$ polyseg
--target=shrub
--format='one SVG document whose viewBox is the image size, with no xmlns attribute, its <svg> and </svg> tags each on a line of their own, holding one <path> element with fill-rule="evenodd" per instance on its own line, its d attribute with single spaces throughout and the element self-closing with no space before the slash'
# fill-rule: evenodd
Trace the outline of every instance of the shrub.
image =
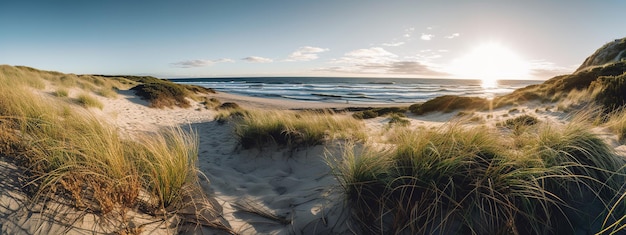
<svg viewBox="0 0 626 235">
<path fill-rule="evenodd" d="M 594 87 L 599 87 L 598 91 L 595 96 L 595 101 L 604 106 L 607 112 L 611 112 L 625 106 L 626 104 L 626 72 L 618 76 L 607 76 L 599 77 L 592 85 L 589 89 L 594 89 Z"/>
<path fill-rule="evenodd" d="M 240 109 L 240 106 L 236 103 L 231 102 L 227 102 L 222 104 L 217 108 L 220 109 Z"/>
<path fill-rule="evenodd" d="M 465 97 L 450 95 L 445 95 L 447 96 L 442 96 L 429 100 L 422 104 L 418 105 L 414 105 L 410 106 L 411 112 L 415 114 L 420 115 L 430 112 L 438 111 L 445 112 L 450 112 L 454 110 L 461 109 L 465 110 L 474 109 L 489 109 L 489 103 L 486 99 L 475 97 Z"/>
<path fill-rule="evenodd" d="M 403 116 L 396 114 L 392 114 L 390 118 L 389 123 L 391 125 L 395 124 L 397 125 L 406 126 L 410 124 L 410 121 L 404 118 L 403 117 Z"/>
<path fill-rule="evenodd" d="M 504 122 L 504 126 L 505 126 L 511 129 L 522 126 L 531 126 L 536 124 L 540 122 L 539 121 L 536 117 L 528 115 L 522 115 L 515 118 L 509 119 L 508 119 Z"/>
<path fill-rule="evenodd" d="M 354 118 L 359 119 L 368 119 L 375 118 L 380 116 L 384 116 L 390 114 L 404 114 L 407 110 L 407 108 L 403 107 L 385 107 L 381 108 L 369 108 L 365 110 L 356 112 L 353 115 Z"/>
<path fill-rule="evenodd" d="M 130 89 L 136 92 L 134 93 L 143 99 L 149 102 L 151 107 L 159 108 L 168 107 L 179 106 L 177 107 L 187 108 L 191 106 L 189 102 L 186 98 L 188 95 L 187 91 L 184 88 L 177 84 L 171 83 L 147 83 L 145 84 L 140 84 Z"/>
</svg>

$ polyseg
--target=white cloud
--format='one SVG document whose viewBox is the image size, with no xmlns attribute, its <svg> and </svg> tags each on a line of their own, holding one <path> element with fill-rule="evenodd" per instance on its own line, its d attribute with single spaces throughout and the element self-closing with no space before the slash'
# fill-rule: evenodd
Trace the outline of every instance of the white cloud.
<svg viewBox="0 0 626 235">
<path fill-rule="evenodd" d="M 235 62 L 231 59 L 230 59 L 222 58 L 224 59 L 210 60 L 197 59 L 195 60 L 188 60 L 171 63 L 172 66 L 182 68 L 188 68 L 203 67 L 210 66 L 217 63 L 230 62 Z"/>
<path fill-rule="evenodd" d="M 381 45 L 385 46 L 390 47 L 395 47 L 400 46 L 405 44 L 405 42 L 396 42 L 394 43 L 384 43 Z"/>
<path fill-rule="evenodd" d="M 415 29 L 411 27 L 412 28 L 408 28 L 404 30 L 404 32 L 403 36 L 407 38 L 410 38 L 412 34 Z"/>
<path fill-rule="evenodd" d="M 392 60 L 398 56 L 380 47 L 371 47 L 371 48 L 355 50 L 347 53 L 343 57 L 338 60 L 335 60 L 335 62 L 342 63 L 376 63 L 388 61 Z"/>
<path fill-rule="evenodd" d="M 326 71 L 348 73 L 371 74 L 387 74 L 406 75 L 439 76 L 443 74 L 432 69 L 426 64 L 406 58 L 402 59 L 396 55 L 379 47 L 371 47 L 373 48 L 360 49 L 349 52 L 339 59 L 331 61 L 334 63 L 341 65 L 319 69 L 321 71 Z"/>
<path fill-rule="evenodd" d="M 256 56 L 251 56 L 243 58 L 242 59 L 242 60 L 254 63 L 268 63 L 273 62 L 273 60 L 269 58 L 260 57 Z"/>
<path fill-rule="evenodd" d="M 297 50 L 290 54 L 287 60 L 285 61 L 309 61 L 314 60 L 319 58 L 318 53 L 329 51 L 329 49 L 327 48 L 323 48 L 307 46 L 303 46 L 305 47 L 301 47 Z"/>
<path fill-rule="evenodd" d="M 423 40 L 427 41 L 431 40 L 434 36 L 435 35 L 429 34 L 423 34 L 423 32 L 420 38 Z"/>
<path fill-rule="evenodd" d="M 460 36 L 460 33 L 454 33 L 448 36 L 445 36 L 445 38 L 450 39 L 452 39 Z"/>
</svg>

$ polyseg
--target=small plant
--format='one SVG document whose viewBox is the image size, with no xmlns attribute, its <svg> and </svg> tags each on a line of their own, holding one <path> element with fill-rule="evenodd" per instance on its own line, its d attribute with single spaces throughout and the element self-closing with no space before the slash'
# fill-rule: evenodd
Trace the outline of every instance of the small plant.
<svg viewBox="0 0 626 235">
<path fill-rule="evenodd" d="M 110 98 L 116 98 L 118 94 L 117 93 L 113 88 L 108 87 L 104 87 L 104 88 L 99 89 L 97 93 L 101 96 L 103 97 Z"/>
<path fill-rule="evenodd" d="M 77 97 L 77 102 L 83 106 L 89 108 L 89 107 L 93 107 L 101 109 L 103 109 L 104 105 L 98 100 L 96 98 L 85 93 L 81 94 Z"/>
<path fill-rule="evenodd" d="M 334 115 L 333 113 L 299 112 L 279 111 L 249 111 L 242 114 L 242 118 L 236 118 L 235 134 L 243 148 L 261 147 L 267 144 L 272 143 L 293 147 L 304 146 L 310 146 L 320 144 L 327 138 L 355 138 L 362 139 L 361 124 L 357 121 L 347 116 Z"/>
<path fill-rule="evenodd" d="M 389 124 L 392 125 L 396 125 L 405 126 L 410 125 L 410 121 L 402 116 L 397 114 L 392 114 L 390 117 Z"/>
<path fill-rule="evenodd" d="M 55 96 L 58 97 L 68 97 L 69 93 L 67 89 L 59 88 L 61 89 L 57 89 L 54 93 Z"/>
<path fill-rule="evenodd" d="M 366 110 L 361 111 L 353 113 L 353 117 L 357 119 L 368 119 L 375 118 L 380 116 L 384 116 L 389 114 L 400 115 L 404 115 L 404 114 L 407 110 L 407 108 L 403 107 L 386 107 L 382 108 L 370 108 Z"/>
</svg>

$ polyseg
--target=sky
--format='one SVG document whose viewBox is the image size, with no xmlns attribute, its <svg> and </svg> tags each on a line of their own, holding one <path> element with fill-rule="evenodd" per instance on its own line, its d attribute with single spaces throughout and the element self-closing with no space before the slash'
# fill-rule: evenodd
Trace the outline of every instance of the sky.
<svg viewBox="0 0 626 235">
<path fill-rule="evenodd" d="M 480 1 L 458 0 L 450 1 L 420 0 L 318 0 L 312 1 L 286 0 L 120 1 L 116 0 L 98 1 L 72 0 L 40 1 L 0 1 L 0 64 L 19 65 L 74 74 L 106 74 L 149 75 L 165 78 L 263 76 L 337 76 L 444 78 L 547 79 L 556 75 L 571 73 L 592 53 L 607 42 L 626 36 L 623 13 L 626 8 L 626 1 L 612 0 L 542 0 L 514 1 L 502 0 Z"/>
</svg>

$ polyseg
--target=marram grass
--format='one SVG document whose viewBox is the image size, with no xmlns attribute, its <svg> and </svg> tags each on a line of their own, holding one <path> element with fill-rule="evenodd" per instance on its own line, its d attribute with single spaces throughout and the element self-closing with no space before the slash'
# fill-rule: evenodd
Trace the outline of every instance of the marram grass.
<svg viewBox="0 0 626 235">
<path fill-rule="evenodd" d="M 362 131 L 362 123 L 349 116 L 341 115 L 336 115 L 332 113 L 279 111 L 270 111 L 250 110 L 252 111 L 241 112 L 235 119 L 236 124 L 235 129 L 235 134 L 238 138 L 243 148 L 263 147 L 265 145 L 272 143 L 294 147 L 303 146 L 310 146 L 323 143 L 325 140 L 338 138 L 345 139 L 365 139 L 364 135 Z"/>
<path fill-rule="evenodd" d="M 89 114 L 85 110 L 73 108 L 67 103 L 52 96 L 46 98 L 31 92 L 30 81 L 18 76 L 37 74 L 36 72 L 2 65 L 0 73 L 0 131 L 0 155 L 15 157 L 28 169 L 29 184 L 25 186 L 35 201 L 56 198 L 70 199 L 74 206 L 103 215 L 116 211 L 139 208 L 143 212 L 161 215 L 173 213 L 183 206 L 183 200 L 189 197 L 188 193 L 197 190 L 197 137 L 192 133 L 185 132 L 179 128 L 167 129 L 157 133 L 139 134 L 130 139 L 121 136 L 115 128 Z M 46 75 L 48 80 L 54 80 L 55 73 L 39 72 Z"/>
<path fill-rule="evenodd" d="M 343 155 L 343 161 L 331 165 L 345 192 L 346 200 L 355 221 L 365 233 L 450 234 L 572 234 L 575 228 L 599 228 L 598 218 L 610 217 L 605 224 L 613 224 L 624 212 L 622 207 L 611 208 L 624 190 L 624 161 L 614 155 L 610 147 L 583 126 L 573 124 L 562 126 L 542 124 L 525 129 L 528 133 L 506 135 L 488 127 L 466 128 L 454 123 L 449 126 L 436 130 L 395 130 L 395 137 L 390 138 L 391 149 L 379 150 L 366 146 L 365 150 L 353 151 L 350 147 Z M 597 214 L 576 209 L 583 202 L 591 203 L 598 208 Z M 593 221 L 583 225 L 582 221 Z"/>
</svg>

